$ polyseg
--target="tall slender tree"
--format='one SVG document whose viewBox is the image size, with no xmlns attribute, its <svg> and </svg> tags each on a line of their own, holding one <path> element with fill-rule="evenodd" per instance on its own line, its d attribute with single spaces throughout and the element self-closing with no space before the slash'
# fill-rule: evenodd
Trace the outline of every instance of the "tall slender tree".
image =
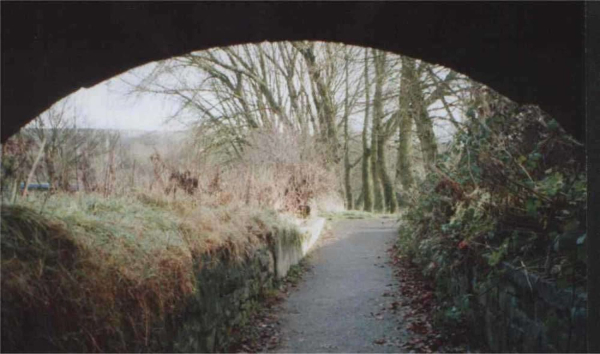
<svg viewBox="0 0 600 354">
<path fill-rule="evenodd" d="M 323 141 L 328 148 L 328 156 L 330 161 L 336 163 L 340 160 L 339 155 L 339 145 L 336 120 L 336 108 L 334 102 L 333 94 L 330 87 L 327 83 L 325 74 L 321 68 L 322 66 L 318 65 L 314 49 L 314 43 L 302 43 L 294 42 L 293 45 L 301 54 L 305 60 L 308 68 L 309 75 L 316 89 L 314 97 L 315 104 L 319 113 L 320 120 L 325 128 L 321 130 L 324 133 L 322 137 Z M 326 70 L 329 67 L 325 65 Z"/>
<path fill-rule="evenodd" d="M 414 59 L 406 57 L 401 57 L 401 64 L 402 62 L 399 102 L 399 113 L 397 117 L 399 120 L 399 140 L 397 152 L 396 177 L 396 186 L 401 187 L 405 192 L 413 186 L 414 181 L 411 169 L 411 152 L 412 128 L 414 112 L 412 105 L 412 97 L 415 80 L 415 63 Z"/>
<path fill-rule="evenodd" d="M 369 102 L 366 104 L 373 104 L 373 121 L 371 135 L 371 172 L 373 184 L 374 206 L 374 210 L 381 213 L 384 209 L 384 202 L 379 171 L 378 166 L 380 162 L 378 152 L 379 146 L 379 141 L 381 134 L 381 116 L 375 110 L 376 102 L 382 98 L 382 89 L 384 77 L 376 69 L 375 73 L 375 90 L 373 99 L 373 103 Z M 373 60 L 376 68 L 378 65 L 378 50 L 372 49 Z"/>
<path fill-rule="evenodd" d="M 378 176 L 378 180 L 381 184 L 382 191 L 386 210 L 392 213 L 396 211 L 397 204 L 392 183 L 387 171 L 386 160 L 386 147 L 387 135 L 382 123 L 384 114 L 383 109 L 383 87 L 386 76 L 386 53 L 382 51 L 376 51 L 374 54 L 374 59 L 376 78 L 375 92 L 373 102 L 374 126 L 377 138 L 376 142 L 377 146 L 377 161 L 376 168 Z"/>
<path fill-rule="evenodd" d="M 370 97 L 369 98 L 370 88 L 368 64 L 369 58 L 367 49 L 364 49 L 364 81 L 365 99 L 364 118 L 362 134 L 362 146 L 363 150 L 362 167 L 362 183 L 363 209 L 369 212 L 373 211 L 373 190 L 371 184 L 370 172 L 371 156 L 371 150 L 368 146 L 368 135 L 369 119 Z"/>
<path fill-rule="evenodd" d="M 352 191 L 350 177 L 351 167 L 349 145 L 349 127 L 350 105 L 349 80 L 349 63 L 350 59 L 346 48 L 344 55 L 344 72 L 345 76 L 344 81 L 345 81 L 344 102 L 344 113 L 343 117 L 344 127 L 344 185 L 346 203 L 346 207 L 349 211 L 354 208 L 353 203 Z"/>
<path fill-rule="evenodd" d="M 433 129 L 433 122 L 429 115 L 428 107 L 431 102 L 428 102 L 425 97 L 421 79 L 421 73 L 428 64 L 421 62 L 418 69 L 416 69 L 417 73 L 413 83 L 411 85 L 412 90 L 411 101 L 411 105 L 414 110 L 413 116 L 424 162 L 426 169 L 432 167 L 435 162 L 437 151 L 437 144 L 435 135 Z"/>
</svg>

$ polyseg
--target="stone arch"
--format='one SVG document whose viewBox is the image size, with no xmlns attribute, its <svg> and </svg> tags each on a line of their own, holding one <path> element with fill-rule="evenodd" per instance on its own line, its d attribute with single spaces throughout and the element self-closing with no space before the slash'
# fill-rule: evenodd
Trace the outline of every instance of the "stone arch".
<svg viewBox="0 0 600 354">
<path fill-rule="evenodd" d="M 164 2 L 134 3 L 58 3 L 4 2 L 2 6 L 2 142 L 58 100 L 82 87 L 89 87 L 142 64 L 212 47 L 264 41 L 309 40 L 331 41 L 376 48 L 414 57 L 449 67 L 485 84 L 517 102 L 537 104 L 556 118 L 566 130 L 580 140 L 584 141 L 583 94 L 583 3 L 502 3 L 360 2 L 346 3 L 322 2 L 244 2 L 230 3 L 200 2 L 170 3 Z"/>
</svg>

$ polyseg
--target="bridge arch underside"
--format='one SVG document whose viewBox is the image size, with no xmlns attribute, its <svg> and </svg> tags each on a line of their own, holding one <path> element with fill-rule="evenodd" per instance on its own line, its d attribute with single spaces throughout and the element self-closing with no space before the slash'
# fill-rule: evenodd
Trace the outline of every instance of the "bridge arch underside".
<svg viewBox="0 0 600 354">
<path fill-rule="evenodd" d="M 62 3 L 4 2 L 2 8 L 2 142 L 58 100 L 82 87 L 89 87 L 135 67 L 154 61 L 212 47 L 265 41 L 310 40 L 330 41 L 376 48 L 447 66 L 485 84 L 517 102 L 537 104 L 557 119 L 566 130 L 580 140 L 584 140 L 583 92 L 583 3 L 396 3 L 386 2 L 324 3 L 320 2 L 268 3 L 239 2 L 235 3 L 135 3 Z"/>
</svg>

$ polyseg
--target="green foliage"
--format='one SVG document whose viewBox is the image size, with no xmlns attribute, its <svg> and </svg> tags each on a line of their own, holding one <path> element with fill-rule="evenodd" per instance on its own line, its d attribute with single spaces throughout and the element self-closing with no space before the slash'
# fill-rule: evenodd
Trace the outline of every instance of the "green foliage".
<svg viewBox="0 0 600 354">
<path fill-rule="evenodd" d="M 469 295 L 463 295 L 458 298 L 454 305 L 448 307 L 443 310 L 438 312 L 435 316 L 434 321 L 438 323 L 446 326 L 453 327 L 461 324 L 461 320 L 462 321 L 469 311 Z"/>
<path fill-rule="evenodd" d="M 564 133 L 555 121 L 546 117 L 538 108 L 516 105 L 492 92 L 487 98 L 495 109 L 483 116 L 476 105 L 466 111 L 470 120 L 464 132 L 458 132 L 451 147 L 438 158 L 436 173 L 429 174 L 417 188 L 418 201 L 407 211 L 399 231 L 399 250 L 422 267 L 423 273 L 435 279 L 438 294 L 443 298 L 454 297 L 453 305 L 448 307 L 442 317 L 450 320 L 458 318 L 465 308 L 463 294 L 476 294 L 481 284 L 493 278 L 501 262 L 508 262 L 520 267 L 527 263 L 527 271 L 550 274 L 560 283 L 565 281 L 585 284 L 585 236 L 586 182 L 583 147 Z M 459 275 L 470 276 L 466 285 L 453 284 Z M 476 268 L 478 274 L 487 274 L 476 278 L 469 272 Z"/>
<path fill-rule="evenodd" d="M 284 280 L 283 281 L 292 285 L 295 286 L 302 280 L 302 277 L 306 271 L 308 267 L 308 259 L 304 258 L 299 264 L 292 265 L 289 269 Z"/>
<path fill-rule="evenodd" d="M 492 250 L 490 253 L 486 254 L 488 257 L 488 264 L 493 267 L 499 264 L 502 259 L 504 258 L 508 251 L 508 247 L 510 239 L 506 238 L 503 242 L 501 246 Z"/>
</svg>

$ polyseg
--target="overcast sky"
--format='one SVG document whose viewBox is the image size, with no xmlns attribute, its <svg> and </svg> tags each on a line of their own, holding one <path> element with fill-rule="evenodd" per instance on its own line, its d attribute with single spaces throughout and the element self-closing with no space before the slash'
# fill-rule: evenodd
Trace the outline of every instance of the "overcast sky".
<svg viewBox="0 0 600 354">
<path fill-rule="evenodd" d="M 81 123 L 86 126 L 94 128 L 128 130 L 144 130 L 148 131 L 159 130 L 180 130 L 186 128 L 181 124 L 174 122 L 164 123 L 165 119 L 175 112 L 176 106 L 162 99 L 148 96 L 134 97 L 125 95 L 128 86 L 116 77 L 86 89 L 82 88 L 71 96 L 82 119 Z"/>
</svg>

